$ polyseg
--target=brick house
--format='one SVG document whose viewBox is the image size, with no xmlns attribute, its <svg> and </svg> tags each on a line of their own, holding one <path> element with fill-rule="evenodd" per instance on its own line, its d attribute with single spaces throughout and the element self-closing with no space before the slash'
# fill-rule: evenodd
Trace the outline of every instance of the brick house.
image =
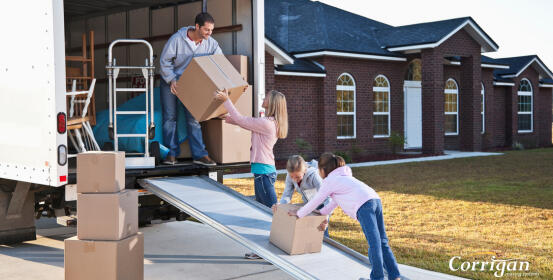
<svg viewBox="0 0 553 280">
<path fill-rule="evenodd" d="M 277 142 L 275 153 L 278 159 L 300 152 L 315 156 L 325 151 L 365 153 L 386 153 L 391 151 L 390 134 L 404 135 L 407 142 L 403 148 L 421 150 L 425 153 L 441 154 L 446 150 L 477 151 L 521 143 L 526 147 L 540 147 L 551 146 L 552 100 L 553 74 L 537 56 L 528 56 L 494 59 L 481 54 L 498 50 L 498 46 L 471 17 L 395 27 L 344 11 L 322 3 L 305 0 L 267 0 L 265 4 L 266 40 L 266 88 L 282 91 L 287 96 L 290 128 L 288 138 Z M 307 142 L 311 147 L 310 152 L 299 147 L 298 141 Z"/>
</svg>

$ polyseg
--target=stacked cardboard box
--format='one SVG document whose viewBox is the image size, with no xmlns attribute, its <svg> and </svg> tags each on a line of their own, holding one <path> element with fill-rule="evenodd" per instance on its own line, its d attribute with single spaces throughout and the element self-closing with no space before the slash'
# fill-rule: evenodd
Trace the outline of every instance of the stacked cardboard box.
<svg viewBox="0 0 553 280">
<path fill-rule="evenodd" d="M 143 279 L 144 237 L 138 230 L 138 192 L 134 190 L 125 190 L 125 155 L 121 152 L 88 152 L 77 155 L 77 213 L 78 217 L 77 236 L 65 240 L 65 279 L 119 279 Z"/>
<path fill-rule="evenodd" d="M 219 119 L 212 119 L 202 123 L 202 127 L 205 145 L 210 157 L 216 162 L 221 164 L 241 162 L 246 162 L 250 161 L 251 132 L 234 125 L 228 124 L 223 120 Z M 235 106 L 241 115 L 252 117 L 253 104 L 252 87 L 248 87 L 245 93 L 235 102 Z M 225 56 L 228 60 L 240 74 L 244 80 L 248 80 L 247 56 L 237 55 L 229 55 Z"/>
<path fill-rule="evenodd" d="M 301 205 L 287 204 L 279 204 L 277 210 L 273 217 L 270 234 L 270 242 L 287 253 L 291 255 L 310 253 L 316 253 L 321 251 L 324 232 L 319 230 L 318 227 L 327 217 L 312 213 L 305 217 L 298 219 L 297 217 L 288 215 L 289 210 L 293 209 L 298 210 Z"/>
</svg>

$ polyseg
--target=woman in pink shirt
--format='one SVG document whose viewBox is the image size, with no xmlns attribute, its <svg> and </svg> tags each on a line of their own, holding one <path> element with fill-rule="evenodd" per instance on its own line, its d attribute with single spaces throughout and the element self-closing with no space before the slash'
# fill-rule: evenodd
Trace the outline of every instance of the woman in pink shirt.
<svg viewBox="0 0 553 280">
<path fill-rule="evenodd" d="M 400 279 L 400 275 L 397 263 L 392 251 L 388 243 L 388 239 L 385 232 L 381 201 L 377 193 L 367 185 L 352 176 L 351 168 L 345 165 L 344 159 L 331 153 L 325 153 L 320 157 L 318 166 L 320 175 L 323 180 L 322 185 L 314 198 L 301 208 L 296 211 L 290 211 L 289 214 L 301 218 L 309 214 L 328 197 L 332 198 L 331 202 L 319 210 L 322 215 L 328 215 L 332 210 L 338 206 L 350 217 L 359 221 L 369 245 L 369 251 L 368 255 L 372 268 L 370 275 L 370 279 L 384 279 L 384 268 L 388 273 L 388 279 Z M 327 220 L 321 224 L 319 229 L 323 230 L 326 228 Z"/>
<path fill-rule="evenodd" d="M 262 107 L 265 109 L 265 117 L 258 118 L 242 116 L 236 109 L 233 104 L 228 98 L 228 94 L 226 90 L 218 92 L 216 98 L 221 101 L 224 101 L 224 105 L 229 113 L 225 119 L 227 123 L 234 124 L 251 131 L 251 150 L 250 155 L 251 171 L 254 175 L 254 187 L 256 200 L 270 208 L 277 203 L 277 199 L 274 186 L 277 177 L 273 149 L 274 145 L 279 138 L 286 138 L 288 130 L 288 121 L 286 101 L 284 94 L 274 90 L 269 92 L 263 101 Z M 246 254 L 246 258 L 255 259 L 259 258 L 255 253 Z"/>
</svg>

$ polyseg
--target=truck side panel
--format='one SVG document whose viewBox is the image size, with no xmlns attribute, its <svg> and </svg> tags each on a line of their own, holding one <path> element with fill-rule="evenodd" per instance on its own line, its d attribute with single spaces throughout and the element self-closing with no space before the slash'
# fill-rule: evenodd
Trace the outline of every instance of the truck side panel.
<svg viewBox="0 0 553 280">
<path fill-rule="evenodd" d="M 65 58 L 63 0 L 35 0 L 33 1 L 10 1 L 0 12 L 0 26 L 4 40 L 0 47 L 0 178 L 15 180 L 52 186 L 59 186 L 65 184 L 67 179 L 67 164 L 62 149 L 67 150 L 67 133 L 58 133 L 58 114 L 65 114 L 66 109 L 65 86 Z"/>
</svg>

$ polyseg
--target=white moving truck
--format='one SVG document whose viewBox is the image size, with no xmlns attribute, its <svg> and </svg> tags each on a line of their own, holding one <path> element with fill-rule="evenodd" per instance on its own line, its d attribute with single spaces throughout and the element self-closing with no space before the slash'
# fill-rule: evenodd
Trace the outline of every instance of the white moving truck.
<svg viewBox="0 0 553 280">
<path fill-rule="evenodd" d="M 258 114 L 264 92 L 264 6 L 262 0 L 209 0 L 198 1 L 134 0 L 113 1 L 103 0 L 33 0 L 25 1 L 7 0 L 0 11 L 0 33 L 3 39 L 0 45 L 0 244 L 18 242 L 35 238 L 34 219 L 46 211 L 51 215 L 65 215 L 67 208 L 65 197 L 65 185 L 76 183 L 74 160 L 68 159 L 67 123 L 66 84 L 66 55 L 70 55 L 84 32 L 95 30 L 96 53 L 95 66 L 98 79 L 95 92 L 95 107 L 100 110 L 107 107 L 106 56 L 107 46 L 113 40 L 126 38 L 144 39 L 153 44 L 155 56 L 159 56 L 167 38 L 182 26 L 193 24 L 195 14 L 203 10 L 211 13 L 216 19 L 216 27 L 223 27 L 215 36 L 226 54 L 240 54 L 248 56 L 250 73 L 248 82 L 253 85 L 253 99 L 254 114 Z M 145 170 L 135 169 L 127 171 L 127 188 L 138 187 L 134 180 L 145 177 L 196 174 L 206 174 L 217 170 L 221 179 L 221 167 L 210 169 L 189 164 L 175 167 L 163 166 Z M 143 222 L 157 215 L 167 216 L 179 212 L 168 209 L 160 209 L 161 200 L 145 196 L 141 202 Z M 118 55 L 127 59 L 129 63 L 136 57 L 144 62 L 144 56 L 139 54 L 131 47 L 126 46 L 116 50 Z"/>
</svg>

